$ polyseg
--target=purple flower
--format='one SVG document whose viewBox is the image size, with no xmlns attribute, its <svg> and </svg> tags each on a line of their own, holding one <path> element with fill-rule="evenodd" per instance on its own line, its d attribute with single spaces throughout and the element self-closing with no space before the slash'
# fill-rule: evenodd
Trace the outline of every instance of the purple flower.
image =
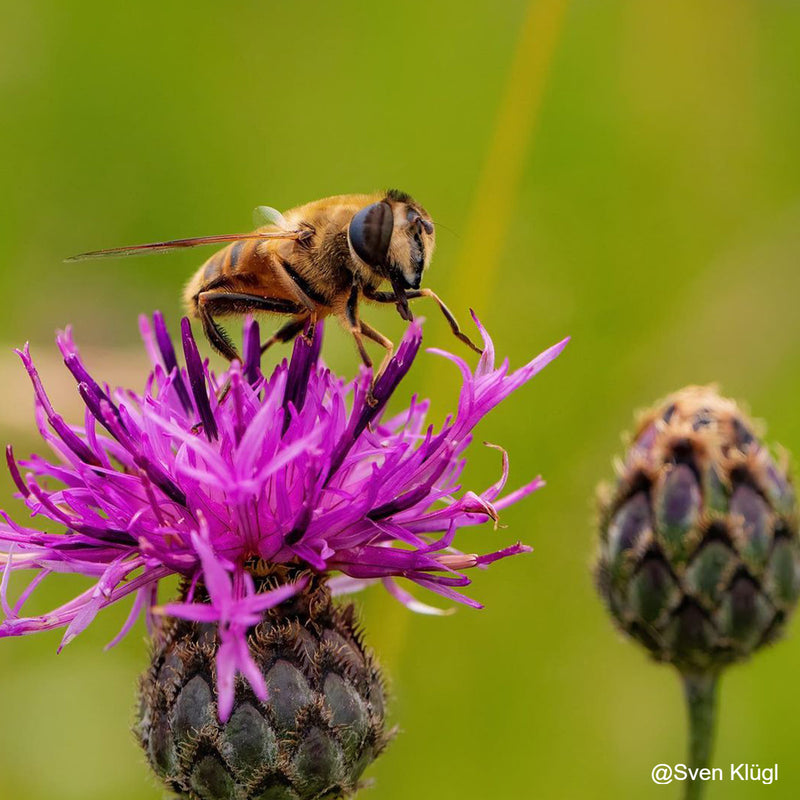
<svg viewBox="0 0 800 800">
<path fill-rule="evenodd" d="M 424 423 L 428 403 L 413 396 L 407 409 L 387 419 L 385 405 L 410 367 L 423 339 L 420 323 L 412 323 L 389 366 L 373 388 L 376 405 L 367 402 L 371 376 L 365 369 L 349 384 L 320 364 L 321 325 L 311 342 L 297 338 L 290 363 L 282 362 L 268 378 L 261 373 L 258 325 L 249 320 L 244 328 L 244 358 L 218 377 L 202 362 L 187 319 L 182 321 L 182 347 L 186 366 L 181 368 L 161 315 L 141 319 L 141 332 L 153 365 L 143 393 L 100 386 L 79 358 L 69 329 L 56 340 L 86 407 L 84 426 L 68 425 L 52 408 L 26 346 L 19 354 L 34 386 L 38 429 L 57 457 L 52 462 L 38 456 L 17 463 L 9 446 L 6 459 L 17 489 L 34 516 L 42 515 L 66 530 L 56 535 L 20 526 L 3 512 L 0 530 L 2 637 L 65 627 L 61 648 L 88 625 L 100 609 L 131 594 L 134 598 L 130 616 L 112 645 L 127 632 L 142 612 L 152 627 L 160 614 L 217 624 L 221 643 L 217 658 L 221 719 L 230 713 L 235 675 L 242 672 L 259 698 L 266 698 L 264 679 L 250 656 L 246 635 L 263 612 L 304 589 L 305 578 L 257 594 L 249 569 L 257 560 L 325 573 L 333 592 L 353 591 L 379 579 L 398 600 L 416 611 L 442 613 L 419 602 L 397 582 L 400 577 L 455 601 L 481 607 L 459 591 L 471 582 L 464 570 L 530 550 L 518 543 L 487 555 L 464 554 L 452 546 L 458 528 L 498 518 L 498 512 L 543 485 L 539 478 L 502 497 L 509 466 L 505 452 L 500 480 L 481 493 L 460 491 L 459 479 L 472 429 L 484 415 L 561 353 L 566 339 L 511 374 L 506 362 L 495 368 L 492 342 L 481 326 L 486 349 L 474 373 L 461 358 L 432 350 L 455 362 L 464 377 L 457 412 L 437 430 Z M 24 616 L 25 603 L 42 580 L 55 572 L 75 572 L 92 578 L 95 585 L 69 602 L 41 616 Z M 158 607 L 157 592 L 160 580 L 177 572 L 190 585 L 185 601 Z M 34 578 L 12 606 L 8 596 L 9 573 L 17 569 L 35 570 Z M 196 586 L 203 586 L 209 602 L 194 602 Z"/>
</svg>

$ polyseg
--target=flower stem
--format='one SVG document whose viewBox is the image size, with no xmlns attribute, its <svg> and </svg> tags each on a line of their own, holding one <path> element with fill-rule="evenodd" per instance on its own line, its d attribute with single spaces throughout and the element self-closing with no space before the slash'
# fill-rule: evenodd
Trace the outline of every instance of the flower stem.
<svg viewBox="0 0 800 800">
<path fill-rule="evenodd" d="M 683 682 L 688 714 L 689 728 L 689 742 L 688 765 L 693 771 L 709 767 L 715 732 L 715 717 L 718 674 L 713 672 L 707 673 L 682 673 Z M 689 779 L 685 786 L 684 800 L 699 800 L 703 795 L 706 781 Z"/>
</svg>

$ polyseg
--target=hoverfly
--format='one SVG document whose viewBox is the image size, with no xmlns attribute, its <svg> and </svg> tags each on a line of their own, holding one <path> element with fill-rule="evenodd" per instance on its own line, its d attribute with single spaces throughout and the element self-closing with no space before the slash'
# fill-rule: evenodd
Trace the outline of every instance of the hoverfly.
<svg viewBox="0 0 800 800">
<path fill-rule="evenodd" d="M 289 341 L 324 317 L 335 316 L 353 336 L 362 360 L 371 369 L 372 361 L 363 342 L 367 338 L 384 348 L 386 354 L 374 380 L 381 375 L 393 353 L 394 344 L 360 317 L 359 300 L 394 304 L 402 318 L 411 321 L 410 300 L 427 296 L 437 303 L 456 337 L 478 353 L 482 352 L 460 328 L 453 314 L 432 290 L 421 287 L 422 274 L 429 265 L 435 244 L 434 224 L 426 210 L 403 191 L 390 190 L 383 194 L 346 194 L 318 200 L 281 213 L 265 205 L 255 209 L 260 225 L 253 232 L 183 239 L 96 251 L 75 256 L 69 261 L 150 253 L 227 242 L 198 269 L 185 287 L 184 300 L 190 315 L 198 319 L 212 347 L 230 361 L 240 357 L 218 318 L 267 311 L 290 319 L 262 344 L 262 353 L 275 343 Z M 386 282 L 392 288 L 387 291 L 380 288 Z"/>
</svg>

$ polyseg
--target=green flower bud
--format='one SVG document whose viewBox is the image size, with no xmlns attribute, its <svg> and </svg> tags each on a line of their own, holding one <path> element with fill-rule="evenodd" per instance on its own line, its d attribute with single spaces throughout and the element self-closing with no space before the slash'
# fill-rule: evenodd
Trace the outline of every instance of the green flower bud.
<svg viewBox="0 0 800 800">
<path fill-rule="evenodd" d="M 684 673 L 711 673 L 750 654 L 779 635 L 800 594 L 800 544 L 796 498 L 785 465 L 776 462 L 754 433 L 754 426 L 734 402 L 721 397 L 711 388 L 688 386 L 643 415 L 614 485 L 600 489 L 600 542 L 595 571 L 598 589 L 620 629 L 647 647 L 656 659 L 673 663 Z"/>
<path fill-rule="evenodd" d="M 250 650 L 264 677 L 270 694 L 262 704 L 244 679 L 238 677 L 232 714 L 225 723 L 219 721 L 215 657 L 220 643 L 215 625 L 178 619 L 171 621 L 156 641 L 151 666 L 141 679 L 139 720 L 136 732 L 153 768 L 168 788 L 180 797 L 196 800 L 330 800 L 354 793 L 363 770 L 382 750 L 389 739 L 384 724 L 384 690 L 380 672 L 362 642 L 352 605 L 334 605 L 325 584 L 315 580 L 306 592 L 269 611 L 249 635 Z"/>
</svg>

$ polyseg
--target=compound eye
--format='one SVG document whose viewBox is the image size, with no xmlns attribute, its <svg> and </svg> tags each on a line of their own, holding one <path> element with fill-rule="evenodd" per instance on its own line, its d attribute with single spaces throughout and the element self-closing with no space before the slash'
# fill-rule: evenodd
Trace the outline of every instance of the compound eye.
<svg viewBox="0 0 800 800">
<path fill-rule="evenodd" d="M 353 218 L 349 227 L 349 238 L 351 246 L 360 259 L 370 266 L 376 267 L 384 266 L 392 237 L 394 222 L 392 209 L 387 202 L 377 202 L 360 210 Z"/>
</svg>

